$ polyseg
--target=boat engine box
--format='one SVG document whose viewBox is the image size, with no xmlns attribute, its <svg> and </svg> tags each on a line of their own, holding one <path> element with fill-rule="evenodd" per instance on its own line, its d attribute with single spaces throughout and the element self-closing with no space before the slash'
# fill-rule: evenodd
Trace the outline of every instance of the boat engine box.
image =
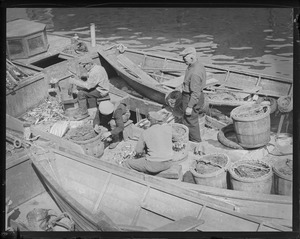
<svg viewBox="0 0 300 239">
<path fill-rule="evenodd" d="M 10 60 L 21 59 L 25 59 L 30 57 L 47 51 L 49 47 L 46 32 L 46 25 L 41 23 L 26 20 L 22 19 L 19 19 L 7 22 L 6 41 L 6 53 Z"/>
</svg>

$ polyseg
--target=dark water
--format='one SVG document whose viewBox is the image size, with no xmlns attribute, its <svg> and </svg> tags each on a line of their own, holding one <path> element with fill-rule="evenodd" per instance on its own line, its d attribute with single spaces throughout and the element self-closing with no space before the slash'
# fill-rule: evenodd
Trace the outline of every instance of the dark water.
<svg viewBox="0 0 300 239">
<path fill-rule="evenodd" d="M 110 44 L 120 43 L 133 48 L 162 53 L 177 57 L 179 52 L 186 46 L 193 46 L 197 49 L 200 59 L 205 63 L 259 72 L 288 78 L 292 78 L 293 70 L 293 14 L 292 9 L 265 8 L 137 8 L 25 8 L 21 9 L 7 9 L 7 20 L 18 18 L 24 18 L 30 20 L 35 20 L 47 24 L 47 29 L 51 32 L 68 35 L 72 35 L 76 32 L 81 38 L 90 39 L 89 24 L 95 22 L 97 42 L 101 44 Z"/>
</svg>

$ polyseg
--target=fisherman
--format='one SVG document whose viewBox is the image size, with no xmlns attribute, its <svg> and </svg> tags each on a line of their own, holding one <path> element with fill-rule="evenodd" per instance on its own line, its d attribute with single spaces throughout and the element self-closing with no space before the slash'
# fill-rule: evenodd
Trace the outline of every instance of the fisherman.
<svg viewBox="0 0 300 239">
<path fill-rule="evenodd" d="M 108 129 L 109 131 L 103 133 L 100 140 L 110 143 L 109 148 L 112 149 L 116 147 L 123 138 L 124 123 L 128 121 L 130 117 L 130 112 L 125 103 L 121 103 L 115 106 L 110 100 L 100 101 L 95 117 L 93 121 L 93 125 L 95 132 L 100 133 L 100 125 Z"/>
<path fill-rule="evenodd" d="M 200 113 L 203 113 L 203 109 L 205 106 L 205 100 L 203 90 L 206 84 L 206 71 L 203 65 L 198 61 L 195 48 L 193 47 L 189 47 L 179 54 L 182 56 L 184 61 L 188 66 L 186 70 L 183 84 L 182 95 L 182 106 L 184 114 L 182 120 L 183 124 L 189 128 L 189 140 L 196 142 L 201 142 L 200 129 L 199 122 L 198 118 Z"/>
<path fill-rule="evenodd" d="M 77 94 L 79 109 L 77 113 L 73 118 L 77 120 L 83 119 L 89 116 L 87 108 L 87 99 L 90 98 L 96 98 L 94 99 L 100 98 L 107 97 L 109 93 L 109 83 L 108 76 L 104 68 L 100 65 L 94 64 L 92 58 L 86 56 L 78 63 L 83 67 L 84 71 L 79 78 L 71 78 L 69 82 L 71 84 L 68 92 L 71 96 L 72 92 L 72 84 L 77 85 Z"/>
<path fill-rule="evenodd" d="M 149 112 L 147 117 L 151 124 L 149 128 L 142 132 L 140 136 L 136 145 L 135 149 L 136 157 L 122 162 L 122 166 L 131 169 L 141 172 L 152 174 L 156 174 L 162 171 L 169 169 L 172 165 L 173 150 L 172 149 L 172 126 L 168 124 L 163 124 L 163 115 L 157 112 L 153 111 Z"/>
</svg>

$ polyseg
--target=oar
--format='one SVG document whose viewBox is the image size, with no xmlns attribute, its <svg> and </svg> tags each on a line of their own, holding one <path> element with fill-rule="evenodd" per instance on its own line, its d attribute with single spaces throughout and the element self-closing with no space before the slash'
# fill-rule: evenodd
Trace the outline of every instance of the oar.
<svg viewBox="0 0 300 239">
<path fill-rule="evenodd" d="M 285 119 L 285 114 L 281 114 L 280 119 L 279 125 L 277 133 L 277 137 L 280 133 L 282 128 L 284 117 Z"/>
</svg>

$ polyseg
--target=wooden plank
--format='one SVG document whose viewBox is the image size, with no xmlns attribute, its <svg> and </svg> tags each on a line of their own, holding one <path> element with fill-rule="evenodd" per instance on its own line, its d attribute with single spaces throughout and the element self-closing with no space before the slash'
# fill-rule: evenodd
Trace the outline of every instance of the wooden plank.
<svg viewBox="0 0 300 239">
<path fill-rule="evenodd" d="M 13 156 L 6 158 L 6 170 L 29 159 L 30 159 L 30 157 L 28 153 L 29 152 L 23 151 L 19 153 L 15 153 Z"/>
<path fill-rule="evenodd" d="M 119 228 L 121 228 L 122 231 L 149 231 L 149 229 L 147 227 L 141 226 L 128 225 L 124 224 L 118 224 Z"/>
<path fill-rule="evenodd" d="M 136 225 L 137 222 L 142 209 L 142 207 L 139 207 L 139 208 L 136 213 L 131 223 L 131 225 Z M 150 188 L 151 187 L 147 186 L 142 198 L 140 202 L 140 205 L 143 205 L 145 202 L 145 200 L 150 190 Z"/>
<path fill-rule="evenodd" d="M 130 60 L 126 57 L 123 55 L 118 55 L 118 57 L 117 57 L 120 64 L 121 64 L 125 67 L 139 76 L 141 80 L 145 81 L 147 83 L 158 84 L 158 82 L 156 80 L 151 77 L 145 72 Z"/>
<path fill-rule="evenodd" d="M 12 165 L 7 165 L 9 166 L 6 170 L 6 196 L 8 196 L 13 200 L 12 209 L 41 193 L 45 191 L 45 189 L 37 175 L 32 167 L 32 163 L 29 157 L 28 157 L 18 164 Z"/>
<path fill-rule="evenodd" d="M 106 191 L 109 184 L 110 180 L 112 176 L 112 174 L 110 173 L 106 180 L 104 184 L 104 186 L 99 195 L 93 209 L 92 213 L 96 213 L 100 205 L 102 199 Z"/>
<path fill-rule="evenodd" d="M 244 191 L 228 190 L 229 189 L 216 188 L 203 185 L 187 183 L 183 182 L 176 182 L 170 181 L 168 182 L 173 183 L 181 187 L 185 188 L 189 190 L 194 190 L 209 195 L 236 199 L 249 201 L 248 200 L 259 202 L 274 203 L 282 204 L 289 205 L 293 204 L 292 203 L 292 197 L 279 195 L 266 194 L 252 193 Z"/>
<path fill-rule="evenodd" d="M 204 224 L 204 220 L 198 219 L 194 217 L 188 216 L 183 218 L 168 224 L 157 228 L 154 230 L 152 231 L 187 231 L 196 227 L 202 224 Z"/>
</svg>

